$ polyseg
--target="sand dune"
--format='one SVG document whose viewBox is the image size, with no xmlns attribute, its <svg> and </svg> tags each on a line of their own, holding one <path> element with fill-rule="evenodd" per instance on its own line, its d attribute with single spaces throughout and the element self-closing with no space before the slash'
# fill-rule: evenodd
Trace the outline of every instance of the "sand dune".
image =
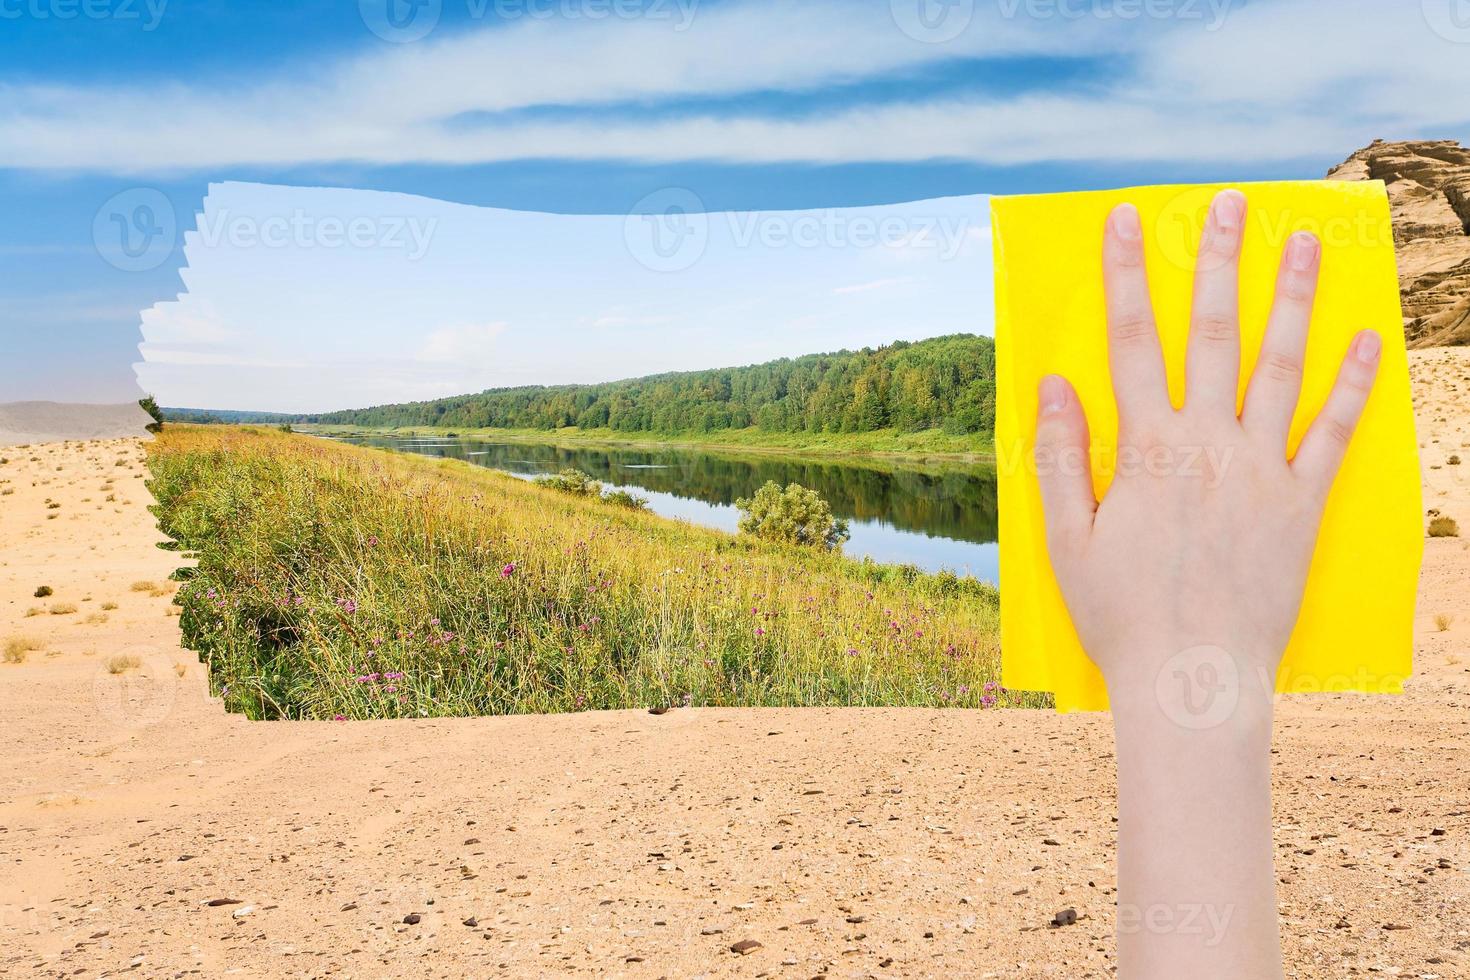
<svg viewBox="0 0 1470 980">
<path fill-rule="evenodd" d="M 0 672 L 8 764 L 0 774 L 0 975 L 464 976 L 1107 977 L 1113 972 L 1113 743 L 1107 718 L 1036 713 L 887 710 L 686 710 L 383 723 L 253 723 L 222 713 L 194 656 L 180 649 L 166 578 L 179 559 L 157 548 L 138 439 L 7 450 L 0 481 L 0 639 L 32 638 Z M 1333 695 L 1284 699 L 1274 752 L 1281 912 L 1291 977 L 1470 977 L 1470 932 L 1464 913 L 1470 881 L 1470 552 L 1461 538 L 1428 541 L 1412 684 L 1403 698 Z M 1449 464 L 1450 455 L 1470 457 L 1470 350 L 1414 353 L 1427 504 L 1470 524 L 1470 467 Z M 1065 908 L 1078 912 L 1076 925 L 1047 926 Z"/>
</svg>

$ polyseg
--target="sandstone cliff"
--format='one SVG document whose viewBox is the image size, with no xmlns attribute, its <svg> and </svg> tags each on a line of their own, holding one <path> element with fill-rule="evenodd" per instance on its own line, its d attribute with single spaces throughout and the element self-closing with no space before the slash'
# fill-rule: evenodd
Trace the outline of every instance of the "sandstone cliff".
<svg viewBox="0 0 1470 980">
<path fill-rule="evenodd" d="M 1470 344 L 1470 150 L 1448 141 L 1376 142 L 1354 154 L 1328 174 L 1329 179 L 1382 179 L 1386 184 L 1392 212 L 1406 333 L 1411 347 Z"/>
</svg>

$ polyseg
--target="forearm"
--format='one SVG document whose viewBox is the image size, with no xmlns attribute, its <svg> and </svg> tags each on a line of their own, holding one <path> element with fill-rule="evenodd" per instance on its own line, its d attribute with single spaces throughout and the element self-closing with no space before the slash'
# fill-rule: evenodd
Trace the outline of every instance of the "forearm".
<svg viewBox="0 0 1470 980">
<path fill-rule="evenodd" d="M 1271 690 L 1258 672 L 1243 667 L 1235 678 L 1221 679 L 1222 671 L 1204 674 L 1214 684 L 1214 703 L 1193 674 L 1201 665 L 1191 662 L 1161 682 L 1117 684 L 1113 701 L 1119 786 L 1118 929 L 1121 980 L 1258 980 L 1282 977 L 1273 859 L 1270 788 Z"/>
</svg>

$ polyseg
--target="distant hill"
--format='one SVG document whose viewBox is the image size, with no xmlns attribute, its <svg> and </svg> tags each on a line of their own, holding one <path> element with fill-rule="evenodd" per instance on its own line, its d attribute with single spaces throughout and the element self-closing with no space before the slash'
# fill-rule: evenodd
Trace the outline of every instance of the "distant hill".
<svg viewBox="0 0 1470 980">
<path fill-rule="evenodd" d="M 213 424 L 279 424 L 305 420 L 308 417 L 288 413 L 165 407 L 162 410 L 165 420 L 186 423 Z"/>
<path fill-rule="evenodd" d="M 459 428 L 555 429 L 568 426 L 624 432 L 673 433 L 710 432 L 751 427 L 771 432 L 859 433 L 889 428 L 910 432 L 936 428 L 955 435 L 992 432 L 994 421 L 994 349 L 992 339 L 963 333 L 914 342 L 782 359 L 749 366 L 669 373 L 598 384 L 503 388 L 435 400 L 309 415 L 164 409 L 171 420 L 252 423 L 325 423 L 367 427 L 432 426 Z"/>
<path fill-rule="evenodd" d="M 599 384 L 506 388 L 435 400 L 323 414 L 310 421 L 367 426 L 425 426 L 553 429 L 568 426 L 654 433 L 710 432 L 751 427 L 773 432 L 864 432 L 887 428 L 911 432 L 935 427 L 954 434 L 991 432 L 994 419 L 994 348 L 990 337 L 952 335 L 922 341 L 783 359 L 749 366 L 663 374 Z"/>
</svg>

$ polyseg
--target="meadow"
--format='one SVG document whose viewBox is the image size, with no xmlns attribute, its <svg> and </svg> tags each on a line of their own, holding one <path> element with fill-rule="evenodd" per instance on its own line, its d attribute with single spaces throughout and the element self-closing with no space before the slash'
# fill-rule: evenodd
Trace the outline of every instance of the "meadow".
<svg viewBox="0 0 1470 980">
<path fill-rule="evenodd" d="M 161 529 L 197 559 L 178 594 L 185 645 L 198 651 L 228 708 L 255 718 L 382 718 L 697 706 L 1041 706 L 1045 698 L 999 687 L 998 593 L 977 580 L 857 561 L 821 551 L 752 541 L 537 486 L 456 461 L 402 455 L 265 429 L 168 425 L 148 450 Z"/>
</svg>

